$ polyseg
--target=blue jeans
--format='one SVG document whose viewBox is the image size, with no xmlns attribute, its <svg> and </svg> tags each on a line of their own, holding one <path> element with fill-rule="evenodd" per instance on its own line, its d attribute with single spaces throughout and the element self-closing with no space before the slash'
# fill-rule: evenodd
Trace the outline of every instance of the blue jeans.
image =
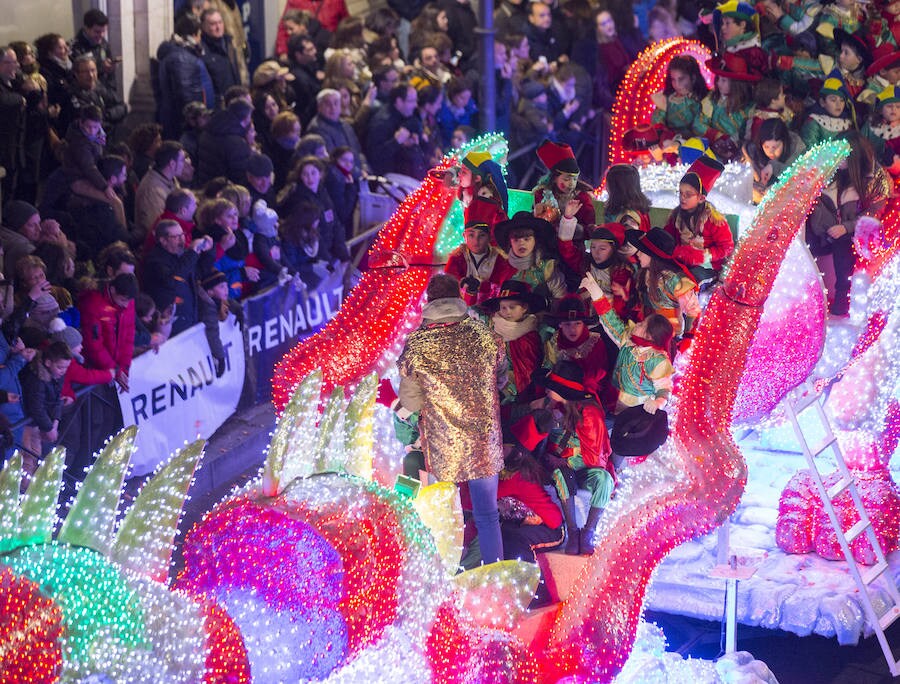
<svg viewBox="0 0 900 684">
<path fill-rule="evenodd" d="M 498 474 L 486 478 L 482 478 L 468 481 L 469 490 L 473 512 L 473 518 L 478 534 L 478 539 L 484 565 L 502 560 L 504 556 L 497 504 Z"/>
</svg>

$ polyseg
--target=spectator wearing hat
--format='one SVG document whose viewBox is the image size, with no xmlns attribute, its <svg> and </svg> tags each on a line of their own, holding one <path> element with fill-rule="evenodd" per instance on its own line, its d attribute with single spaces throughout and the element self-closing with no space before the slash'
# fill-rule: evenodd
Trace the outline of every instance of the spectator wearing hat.
<svg viewBox="0 0 900 684">
<path fill-rule="evenodd" d="M 398 173 L 422 180 L 427 170 L 425 149 L 421 146 L 422 122 L 416 113 L 418 98 L 416 89 L 407 83 L 402 83 L 393 87 L 388 94 L 386 104 L 378 108 L 369 120 L 366 137 L 367 144 L 366 151 L 367 158 L 374 172 L 379 174 Z"/>
<path fill-rule="evenodd" d="M 471 206 L 463 234 L 464 242 L 450 253 L 444 270 L 459 280 L 462 290 L 462 298 L 470 306 L 482 303 L 487 299 L 497 296 L 504 281 L 511 279 L 516 272 L 503 253 L 497 247 L 490 244 L 491 226 L 490 222 L 495 214 L 494 208 L 489 202 L 478 201 Z"/>
<path fill-rule="evenodd" d="M 459 297 L 459 283 L 447 273 L 433 276 L 426 290 L 427 303 L 423 308 L 421 326 L 410 334 L 398 361 L 400 377 L 399 395 L 395 408 L 401 419 L 419 412 L 423 451 L 428 470 L 437 480 L 458 483 L 467 482 L 483 561 L 493 563 L 504 558 L 497 506 L 497 482 L 503 461 L 498 388 L 506 380 L 504 347 L 484 324 L 469 317 L 465 303 Z M 446 364 L 448 358 L 465 359 L 465 363 Z"/>
<path fill-rule="evenodd" d="M 166 140 L 157 150 L 154 156 L 154 166 L 143 177 L 137 189 L 135 197 L 135 218 L 132 243 L 141 244 L 164 211 L 167 198 L 172 192 L 180 187 L 178 180 L 185 166 L 186 152 L 179 142 Z"/>
<path fill-rule="evenodd" d="M 238 99 L 231 102 L 226 109 L 217 111 L 212 117 L 200 137 L 198 180 L 201 184 L 219 176 L 224 176 L 234 183 L 241 184 L 245 178 L 247 165 L 252 152 L 251 147 L 247 140 L 247 130 L 252 124 L 252 105 L 243 100 Z"/>
<path fill-rule="evenodd" d="M 213 269 L 199 282 L 204 295 L 200 299 L 200 316 L 204 325 L 205 333 L 210 349 L 217 378 L 222 376 L 227 369 L 227 356 L 221 338 L 219 327 L 219 323 L 226 320 L 231 313 L 240 319 L 242 315 L 240 304 L 229 297 L 229 286 L 227 276 L 220 271 Z"/>
<path fill-rule="evenodd" d="M 202 36 L 203 53 L 202 58 L 212 80 L 216 107 L 222 102 L 225 91 L 230 87 L 241 83 L 239 63 L 240 58 L 233 44 L 232 38 L 226 31 L 223 16 L 217 9 L 205 9 L 200 17 Z"/>
<path fill-rule="evenodd" d="M 252 204 L 261 199 L 271 206 L 275 205 L 275 191 L 273 184 L 274 165 L 267 155 L 255 152 L 249 157 L 246 173 L 246 186 L 250 192 Z"/>
<path fill-rule="evenodd" d="M 895 86 L 889 85 L 876 96 L 876 104 L 873 118 L 866 122 L 861 132 L 864 137 L 871 143 L 881 165 L 889 171 L 893 177 L 900 176 L 900 91 Z"/>
<path fill-rule="evenodd" d="M 63 381 L 72 359 L 72 353 L 63 341 L 54 341 L 40 351 L 25 368 L 20 375 L 22 384 L 22 403 L 26 417 L 30 419 L 39 433 L 41 442 L 54 443 L 58 440 L 58 429 L 62 411 L 62 398 L 61 393 Z M 36 453 L 42 453 L 42 447 Z"/>
<path fill-rule="evenodd" d="M 721 163 L 710 157 L 702 155 L 688 168 L 679 185 L 679 206 L 672 210 L 664 228 L 675 240 L 676 245 L 672 256 L 681 263 L 689 267 L 697 282 L 716 279 L 725 262 L 734 251 L 734 239 L 726 219 L 706 198 L 724 168 Z"/>
<path fill-rule="evenodd" d="M 537 156 L 548 170 L 548 174 L 542 177 L 532 191 L 534 198 L 534 215 L 551 222 L 556 236 L 556 247 L 567 268 L 574 275 L 579 275 L 582 265 L 582 251 L 575 243 L 576 234 L 583 238 L 584 227 L 596 223 L 596 216 L 591 196 L 592 188 L 580 178 L 580 170 L 572 148 L 568 145 L 546 140 L 537 148 Z"/>
<path fill-rule="evenodd" d="M 866 69 L 867 80 L 864 90 L 858 95 L 858 100 L 873 107 L 877 95 L 889 85 L 900 86 L 900 51 L 891 41 L 885 41 L 875 48 L 872 54 L 873 60 L 870 66 Z"/>
<path fill-rule="evenodd" d="M 827 78 L 819 91 L 817 104 L 812 107 L 800 130 L 800 136 L 808 149 L 821 142 L 833 139 L 842 134 L 856 128 L 855 118 L 849 96 L 845 86 L 836 69 Z"/>
<path fill-rule="evenodd" d="M 615 470 L 610 458 L 611 452 L 604 411 L 597 396 L 585 386 L 583 369 L 575 362 L 562 360 L 543 373 L 539 380 L 547 394 L 544 399 L 533 402 L 532 406 L 547 409 L 561 414 L 561 419 L 550 431 L 545 459 L 549 467 L 553 469 L 553 477 L 563 508 L 567 531 L 566 555 L 590 555 L 594 553 L 593 537 L 603 509 L 610 500 L 615 484 Z M 580 479 L 590 494 L 590 507 L 584 527 L 579 529 L 574 501 Z"/>
<path fill-rule="evenodd" d="M 50 342 L 63 342 L 69 350 L 72 356 L 71 363 L 63 379 L 61 391 L 63 405 L 71 405 L 76 400 L 74 384 L 80 386 L 100 385 L 112 383 L 115 379 L 115 368 L 103 369 L 96 369 L 88 368 L 84 365 L 85 361 L 82 355 L 83 345 L 82 335 L 77 328 L 65 325 L 63 319 L 55 319 L 50 326 Z"/>
<path fill-rule="evenodd" d="M 629 233 L 626 238 L 637 249 L 636 256 L 639 268 L 635 281 L 637 298 L 641 309 L 641 317 L 645 318 L 655 313 L 662 315 L 672 324 L 673 334 L 690 341 L 701 310 L 697 294 L 697 284 L 690 271 L 673 257 L 676 244 L 675 239 L 663 229 L 654 227 L 647 234 Z M 592 300 L 597 293 L 592 292 Z M 685 347 L 691 343 L 685 342 Z"/>
<path fill-rule="evenodd" d="M 327 154 L 339 147 L 348 147 L 353 151 L 357 161 L 357 166 L 353 171 L 358 172 L 366 165 L 359 140 L 351 125 L 341 119 L 341 94 L 336 90 L 329 88 L 323 88 L 316 97 L 317 113 L 310 122 L 307 133 L 320 135 L 325 141 Z"/>
<path fill-rule="evenodd" d="M 216 95 L 211 77 L 202 58 L 201 27 L 200 20 L 192 14 L 184 14 L 177 20 L 172 38 L 162 43 L 157 50 L 157 59 L 159 63 L 158 82 L 159 97 L 157 104 L 157 121 L 163 125 L 163 137 L 168 140 L 178 140 L 183 129 L 182 111 L 189 102 L 201 102 L 209 107 L 216 102 Z"/>
<path fill-rule="evenodd" d="M 610 222 L 600 225 L 589 226 L 585 235 L 589 250 L 585 256 L 585 265 L 580 274 L 591 274 L 600 285 L 604 295 L 619 315 L 625 320 L 636 316 L 636 304 L 634 300 L 636 268 L 621 251 L 625 244 L 625 227 L 620 223 Z"/>
<path fill-rule="evenodd" d="M 281 246 L 278 237 L 278 227 L 279 219 L 278 215 L 273 209 L 269 208 L 265 200 L 257 200 L 253 206 L 249 223 L 252 241 L 246 262 L 248 266 L 255 267 L 259 272 L 259 279 L 253 286 L 253 290 L 264 290 L 278 283 L 281 276 L 286 276 L 287 270 L 281 260 Z"/>
<path fill-rule="evenodd" d="M 19 259 L 32 253 L 41 237 L 41 219 L 38 209 L 29 203 L 19 200 L 9 200 L 3 210 L 3 224 L 0 228 L 0 245 L 3 251 L 3 274 L 12 277 L 15 271 L 15 265 Z"/>
<path fill-rule="evenodd" d="M 517 271 L 513 279 L 528 283 L 532 287 L 532 291 L 541 296 L 557 299 L 566 294 L 565 279 L 557 264 L 554 247 L 556 241 L 552 225 L 528 212 L 519 211 L 510 219 L 496 225 L 494 235 L 498 245 L 508 256 L 509 265 Z"/>
<path fill-rule="evenodd" d="M 293 82 L 295 78 L 288 68 L 273 60 L 267 60 L 258 66 L 252 76 L 252 91 L 254 99 L 264 93 L 270 95 L 277 104 L 280 111 L 291 109 L 295 106 L 295 94 L 288 82 Z"/>
<path fill-rule="evenodd" d="M 85 290 L 79 301 L 84 339 L 84 356 L 88 367 L 96 369 L 115 369 L 115 382 L 122 391 L 128 391 L 129 374 L 134 348 L 135 320 L 134 299 L 138 292 L 137 278 L 132 274 L 123 273 L 116 276 L 99 289 Z"/>
<path fill-rule="evenodd" d="M 507 362 L 507 383 L 501 391 L 501 407 L 509 407 L 517 403 L 526 403 L 533 398 L 532 375 L 541 364 L 543 353 L 536 314 L 544 308 L 544 299 L 532 293 L 531 288 L 527 283 L 515 280 L 507 280 L 502 283 L 496 296 L 483 301 L 477 308 L 485 314 L 487 326 L 504 342 Z"/>
<path fill-rule="evenodd" d="M 549 370 L 562 360 L 574 362 L 580 366 L 583 372 L 585 387 L 599 398 L 606 410 L 611 411 L 615 405 L 616 392 L 610 383 L 612 361 L 608 356 L 603 335 L 590 329 L 598 324 L 598 318 L 589 303 L 576 294 L 571 294 L 558 301 L 547 321 L 557 329 L 544 344 L 544 353 L 543 366 Z"/>
</svg>

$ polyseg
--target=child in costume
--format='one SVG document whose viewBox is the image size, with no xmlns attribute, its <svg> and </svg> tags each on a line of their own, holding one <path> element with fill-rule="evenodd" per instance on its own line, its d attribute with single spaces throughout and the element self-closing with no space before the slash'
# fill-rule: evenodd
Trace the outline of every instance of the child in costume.
<svg viewBox="0 0 900 684">
<path fill-rule="evenodd" d="M 566 555 L 592 555 L 594 551 L 593 536 L 603 509 L 610 500 L 615 484 L 614 468 L 610 459 L 611 451 L 604 412 L 597 397 L 585 387 L 582 368 L 576 363 L 571 361 L 559 361 L 543 378 L 546 396 L 542 406 L 559 416 L 558 425 L 551 430 L 545 459 L 553 469 L 553 478 L 562 502 L 567 531 Z M 584 527 L 579 529 L 577 522 L 574 498 L 580 481 L 591 494 L 589 512 Z"/>
<path fill-rule="evenodd" d="M 806 58 L 794 56 L 782 56 L 777 59 L 777 66 L 781 69 L 791 69 L 802 74 L 807 78 L 823 80 L 834 71 L 842 79 L 851 98 L 857 98 L 866 86 L 866 70 L 872 62 L 872 55 L 865 36 L 862 32 L 851 33 L 841 29 L 834 29 L 834 42 L 837 52 L 837 57 L 827 54 L 821 54 L 816 58 Z"/>
<path fill-rule="evenodd" d="M 763 122 L 752 140 L 745 149 L 753 171 L 753 200 L 757 203 L 761 201 L 767 189 L 777 181 L 782 171 L 806 150 L 806 146 L 797 134 L 789 130 L 787 126 L 781 119 L 773 118 Z"/>
<path fill-rule="evenodd" d="M 689 267 L 694 277 L 698 282 L 716 279 L 726 261 L 734 250 L 734 240 L 726 218 L 705 199 L 724 168 L 720 162 L 702 154 L 688 169 L 679 184 L 679 206 L 672 211 L 665 226 L 665 231 L 674 238 L 676 245 L 672 256 L 679 262 Z"/>
<path fill-rule="evenodd" d="M 444 271 L 459 279 L 462 290 L 462 299 L 471 307 L 497 295 L 503 282 L 513 277 L 517 271 L 509 263 L 505 255 L 497 247 L 490 244 L 491 230 L 491 222 L 496 215 L 493 206 L 489 202 L 477 201 L 468 208 L 469 217 L 463 230 L 464 243 L 450 253 Z"/>
<path fill-rule="evenodd" d="M 655 313 L 662 315 L 672 324 L 674 334 L 684 339 L 690 339 L 701 310 L 697 296 L 697 284 L 689 270 L 675 259 L 673 254 L 676 247 L 675 239 L 667 232 L 658 227 L 639 238 L 630 236 L 632 243 L 637 249 L 637 257 L 640 268 L 636 278 L 637 291 L 642 309 L 643 319 Z"/>
<path fill-rule="evenodd" d="M 717 6 L 713 14 L 713 20 L 721 39 L 721 47 L 724 53 L 739 56 L 747 66 L 746 72 L 761 76 L 769 71 L 769 56 L 761 47 L 759 31 L 759 15 L 752 4 L 735 0 L 730 0 Z"/>
<path fill-rule="evenodd" d="M 789 124 L 793 114 L 786 105 L 786 99 L 784 87 L 779 80 L 765 78 L 755 84 L 753 91 L 754 104 L 745 137 L 752 140 L 763 122 L 770 119 L 779 119 Z"/>
<path fill-rule="evenodd" d="M 606 190 L 608 197 L 604 208 L 603 223 L 618 223 L 629 229 L 637 229 L 647 233 L 651 226 L 649 217 L 650 201 L 643 192 L 641 188 L 639 174 L 636 168 L 630 164 L 616 164 L 609 167 L 606 174 Z"/>
<path fill-rule="evenodd" d="M 531 288 L 527 283 L 516 280 L 508 280 L 503 283 L 497 296 L 484 301 L 478 308 L 489 316 L 487 322 L 489 326 L 505 345 L 508 381 L 501 391 L 501 404 L 507 405 L 532 399 L 527 395 L 534 371 L 540 367 L 543 354 L 541 340 L 538 331 L 538 320 L 535 314 L 543 308 L 543 298 L 533 294 Z"/>
<path fill-rule="evenodd" d="M 495 229 L 495 235 L 498 245 L 506 254 L 510 265 L 515 271 L 513 279 L 528 283 L 535 294 L 557 300 L 566 294 L 565 280 L 554 256 L 555 238 L 552 225 L 548 222 L 534 216 L 530 212 L 519 211 L 510 219 L 498 224 Z"/>
<path fill-rule="evenodd" d="M 874 117 L 863 126 L 862 134 L 872 145 L 880 162 L 888 171 L 894 177 L 900 176 L 900 92 L 894 85 L 889 85 L 879 93 L 876 99 L 876 109 Z"/>
<path fill-rule="evenodd" d="M 858 96 L 858 100 L 870 106 L 874 105 L 877 95 L 889 85 L 900 85 L 900 51 L 892 42 L 883 42 L 874 49 L 872 54 L 873 60 L 871 65 L 867 68 L 866 73 L 868 79 L 864 89 Z"/>
<path fill-rule="evenodd" d="M 630 165 L 641 167 L 663 162 L 665 152 L 661 146 L 663 137 L 670 139 L 675 135 L 667 131 L 660 125 L 643 124 L 627 130 L 622 137 L 622 150 L 630 160 Z"/>
<path fill-rule="evenodd" d="M 674 368 L 670 361 L 668 352 L 673 332 L 672 325 L 663 315 L 652 314 L 639 323 L 625 323 L 613 310 L 596 281 L 587 274 L 581 284 L 590 295 L 604 329 L 620 349 L 613 373 L 613 383 L 618 391 L 615 413 L 634 406 L 643 406 L 648 413 L 654 413 L 665 405 L 670 397 L 673 385 Z"/>
<path fill-rule="evenodd" d="M 458 171 L 458 197 L 463 205 L 465 223 L 469 223 L 472 213 L 476 214 L 487 222 L 492 235 L 494 226 L 499 222 L 507 219 L 508 190 L 499 165 L 492 160 L 490 153 L 472 150 L 464 157 Z"/>
<path fill-rule="evenodd" d="M 537 155 L 548 170 L 548 174 L 542 177 L 533 190 L 534 200 L 534 215 L 547 221 L 553 226 L 556 237 L 556 247 L 563 261 L 571 272 L 577 273 L 580 267 L 581 256 L 574 240 L 578 229 L 595 222 L 595 213 L 591 197 L 592 188 L 580 178 L 580 171 L 572 147 L 546 140 L 537 148 Z"/>
<path fill-rule="evenodd" d="M 720 159 L 727 161 L 734 161 L 740 156 L 742 140 L 751 112 L 752 103 L 751 94 L 752 85 L 761 80 L 761 76 L 750 71 L 746 62 L 741 56 L 727 52 L 720 58 L 714 58 L 707 61 L 706 67 L 716 75 L 715 89 L 703 100 L 703 113 L 709 128 L 705 135 L 711 142 L 711 147 Z"/>
<path fill-rule="evenodd" d="M 635 315 L 633 297 L 635 289 L 635 281 L 636 269 L 633 263 L 619 251 L 625 243 L 625 230 L 623 225 L 618 223 L 608 223 L 597 226 L 590 226 L 586 237 L 589 243 L 589 250 L 582 274 L 591 274 L 599 284 L 605 296 L 622 319 L 629 319 Z"/>
<path fill-rule="evenodd" d="M 651 120 L 652 124 L 664 126 L 673 137 L 677 135 L 687 138 L 704 134 L 706 129 L 702 119 L 702 101 L 708 93 L 708 89 L 700 71 L 699 64 L 692 56 L 680 55 L 672 58 L 668 66 L 664 91 L 653 95 L 652 99 L 655 107 Z M 669 147 L 672 139 L 667 137 L 663 139 L 663 148 Z"/>
<path fill-rule="evenodd" d="M 832 72 L 820 89 L 817 103 L 811 110 L 800 131 L 800 135 L 805 145 L 809 148 L 820 142 L 832 139 L 855 128 L 852 106 L 848 107 L 849 95 L 841 79 L 837 76 L 837 72 Z"/>
<path fill-rule="evenodd" d="M 597 317 L 581 297 L 574 294 L 561 299 L 550 317 L 550 321 L 558 328 L 544 345 L 544 367 L 550 370 L 559 360 L 574 361 L 583 369 L 585 387 L 600 399 L 605 409 L 611 410 L 615 405 L 616 394 L 609 381 L 611 366 L 602 334 L 589 330 L 598 323 Z"/>
<path fill-rule="evenodd" d="M 821 38 L 823 46 L 822 51 L 837 54 L 838 50 L 835 39 L 835 34 L 838 28 L 849 33 L 865 30 L 866 16 L 859 0 L 834 0 L 834 2 L 824 5 L 819 22 L 815 30 Z"/>
</svg>

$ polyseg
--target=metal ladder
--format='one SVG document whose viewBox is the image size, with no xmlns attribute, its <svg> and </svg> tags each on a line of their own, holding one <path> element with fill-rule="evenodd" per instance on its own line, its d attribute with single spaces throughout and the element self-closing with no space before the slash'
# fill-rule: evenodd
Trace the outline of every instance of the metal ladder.
<svg viewBox="0 0 900 684">
<path fill-rule="evenodd" d="M 823 404 L 825 394 L 808 382 L 793 391 L 785 402 L 786 412 L 808 463 L 809 468 L 847 563 L 851 575 L 855 581 L 868 621 L 877 637 L 892 676 L 900 677 L 900 661 L 895 656 L 885 634 L 889 626 L 900 618 L 900 593 L 889 572 L 884 583 L 893 602 L 883 615 L 877 615 L 868 588 L 889 569 L 883 550 L 877 538 L 851 474 L 846 464 L 839 444 L 834 434 Z M 845 491 L 849 492 L 860 520 L 846 531 L 842 529 L 833 505 L 833 500 Z M 806 438 L 799 422 L 800 414 L 812 406 L 824 431 L 822 442 L 811 447 Z M 817 466 L 816 457 L 831 449 L 841 475 L 840 480 L 827 488 Z M 862 534 L 866 535 L 876 557 L 876 564 L 870 567 L 857 565 L 849 545 Z"/>
</svg>

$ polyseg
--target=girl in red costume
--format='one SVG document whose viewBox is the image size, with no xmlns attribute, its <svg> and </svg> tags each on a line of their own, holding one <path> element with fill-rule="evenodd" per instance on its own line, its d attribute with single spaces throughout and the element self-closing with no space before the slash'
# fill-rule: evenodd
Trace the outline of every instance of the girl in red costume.
<svg viewBox="0 0 900 684">
<path fill-rule="evenodd" d="M 462 159 L 458 172 L 458 197 L 464 208 L 464 218 L 466 226 L 477 217 L 488 224 L 492 246 L 497 244 L 494 238 L 494 227 L 497 223 L 508 220 L 508 190 L 499 165 L 493 161 L 489 153 L 482 151 L 471 151 Z"/>
</svg>

